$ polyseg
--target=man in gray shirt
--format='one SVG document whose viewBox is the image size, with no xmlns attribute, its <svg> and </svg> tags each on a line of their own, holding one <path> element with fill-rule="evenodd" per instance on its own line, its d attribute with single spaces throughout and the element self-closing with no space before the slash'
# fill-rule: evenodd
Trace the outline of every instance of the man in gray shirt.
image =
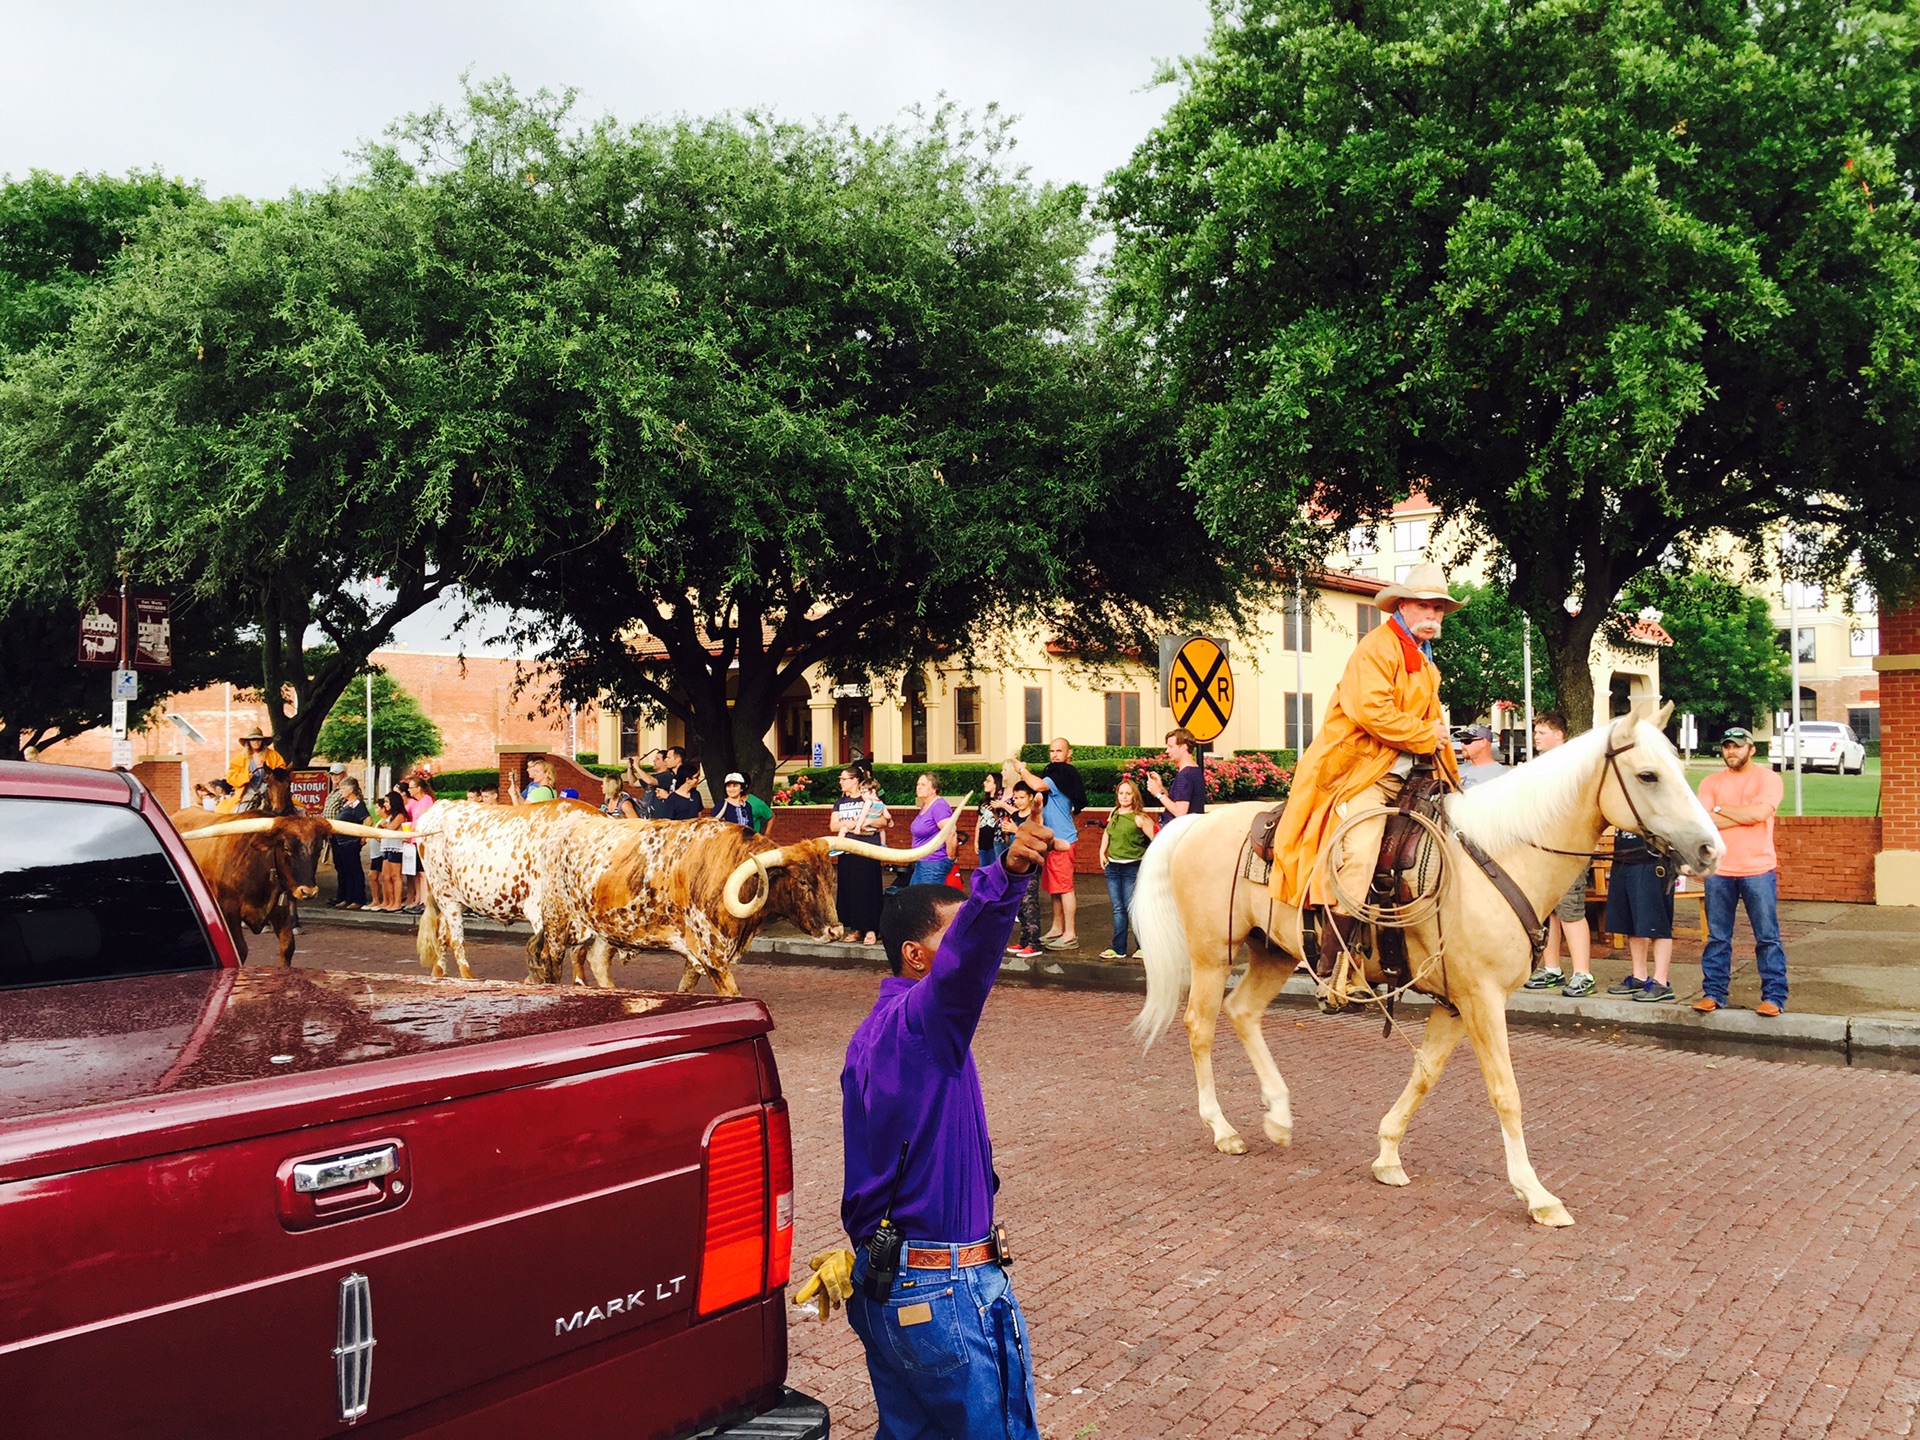
<svg viewBox="0 0 1920 1440">
<path fill-rule="evenodd" d="M 1508 767 L 1493 758 L 1492 743 L 1495 735 L 1488 726 L 1476 724 L 1468 730 L 1464 747 L 1465 762 L 1460 768 L 1463 792 L 1508 772 Z"/>
</svg>

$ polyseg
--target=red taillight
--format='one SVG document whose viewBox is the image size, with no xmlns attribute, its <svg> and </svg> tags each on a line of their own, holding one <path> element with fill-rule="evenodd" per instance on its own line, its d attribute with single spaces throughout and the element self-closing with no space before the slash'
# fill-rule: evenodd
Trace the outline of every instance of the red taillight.
<svg viewBox="0 0 1920 1440">
<path fill-rule="evenodd" d="M 708 1140 L 704 1253 L 696 1310 L 701 1316 L 761 1294 L 767 1258 L 767 1232 L 770 1210 L 765 1157 L 765 1127 L 761 1112 L 729 1120 L 716 1127 Z"/>
<path fill-rule="evenodd" d="M 790 1120 L 785 1101 L 775 1101 L 768 1109 L 768 1151 L 769 1155 L 772 1241 L 768 1262 L 767 1290 L 779 1291 L 787 1284 L 791 1274 L 794 1231 L 794 1192 Z"/>
</svg>

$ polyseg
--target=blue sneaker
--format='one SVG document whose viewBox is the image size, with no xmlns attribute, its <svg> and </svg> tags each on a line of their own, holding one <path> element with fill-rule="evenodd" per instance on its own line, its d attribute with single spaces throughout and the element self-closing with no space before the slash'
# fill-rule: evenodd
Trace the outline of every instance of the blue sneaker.
<svg viewBox="0 0 1920 1440">
<path fill-rule="evenodd" d="M 1609 986 L 1606 993 L 1612 996 L 1634 998 L 1651 982 L 1638 979 L 1630 974 L 1621 980 Z"/>
<path fill-rule="evenodd" d="M 1670 985 L 1662 985 L 1649 980 L 1639 994 L 1634 997 L 1635 1003 L 1669 1003 L 1675 1000 L 1675 993 Z"/>
</svg>

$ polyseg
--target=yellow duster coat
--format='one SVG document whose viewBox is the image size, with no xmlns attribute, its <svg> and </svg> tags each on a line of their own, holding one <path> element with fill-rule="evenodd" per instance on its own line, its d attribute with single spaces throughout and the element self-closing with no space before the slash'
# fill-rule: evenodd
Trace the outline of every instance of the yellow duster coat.
<svg viewBox="0 0 1920 1440">
<path fill-rule="evenodd" d="M 1399 627 L 1390 618 L 1361 639 L 1348 663 L 1322 725 L 1297 765 L 1286 808 L 1275 834 L 1271 892 L 1277 901 L 1290 905 L 1328 902 L 1323 879 L 1307 897 L 1309 878 L 1327 838 L 1340 821 L 1335 808 L 1361 795 L 1388 774 L 1400 753 L 1436 754 L 1439 767 L 1457 789 L 1459 776 L 1451 745 L 1440 745 L 1433 724 L 1442 717 L 1438 668 L 1404 643 Z M 1417 670 L 1409 667 L 1409 654 L 1420 661 Z"/>
<path fill-rule="evenodd" d="M 243 787 L 250 781 L 252 770 L 248 748 L 243 744 L 238 753 L 233 756 L 226 776 L 228 783 L 237 790 Z M 287 762 L 270 743 L 263 747 L 260 756 L 263 766 L 270 768 L 286 768 Z"/>
</svg>

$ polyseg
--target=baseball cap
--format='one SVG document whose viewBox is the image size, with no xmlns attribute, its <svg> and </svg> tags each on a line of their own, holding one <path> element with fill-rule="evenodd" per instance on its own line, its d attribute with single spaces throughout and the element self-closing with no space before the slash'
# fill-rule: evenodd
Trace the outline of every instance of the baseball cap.
<svg viewBox="0 0 1920 1440">
<path fill-rule="evenodd" d="M 723 783 L 739 783 L 743 785 L 747 783 L 744 775 L 739 772 L 729 772 L 725 777 Z"/>
<path fill-rule="evenodd" d="M 336 775 L 345 774 L 347 768 L 345 764 L 341 762 L 334 762 L 329 767 L 329 773 Z"/>
<path fill-rule="evenodd" d="M 1723 746 L 1729 743 L 1750 743 L 1752 738 L 1750 733 L 1745 727 L 1731 726 L 1724 731 L 1720 742 Z"/>
<path fill-rule="evenodd" d="M 1476 724 L 1467 728 L 1466 733 L 1467 738 L 1471 740 L 1483 740 L 1491 742 L 1495 739 L 1495 734 L 1489 726 L 1482 724 Z"/>
</svg>

